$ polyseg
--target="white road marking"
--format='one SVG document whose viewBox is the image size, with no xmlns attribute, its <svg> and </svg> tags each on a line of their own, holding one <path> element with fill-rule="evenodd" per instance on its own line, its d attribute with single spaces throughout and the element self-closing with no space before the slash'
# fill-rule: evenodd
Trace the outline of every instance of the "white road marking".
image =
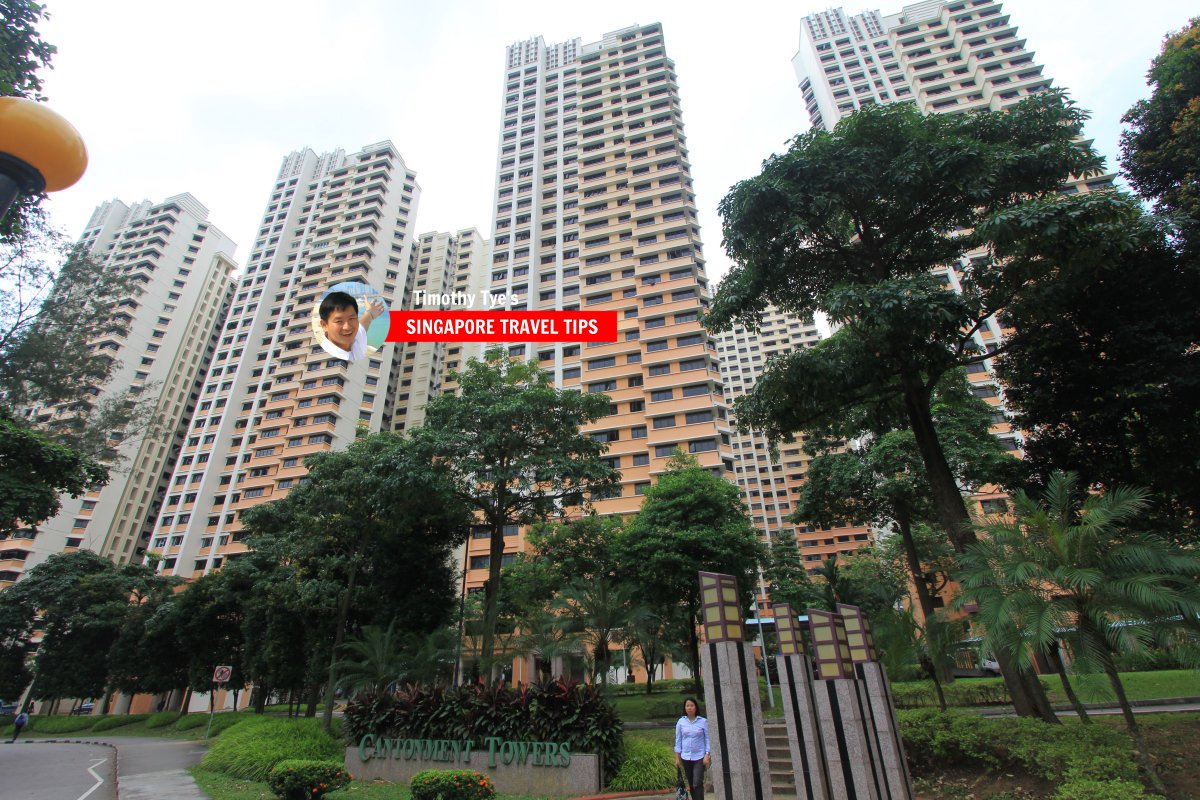
<svg viewBox="0 0 1200 800">
<path fill-rule="evenodd" d="M 84 800 L 104 783 L 104 779 L 94 771 L 97 766 L 107 761 L 106 757 L 97 760 L 86 770 L 98 781 L 76 800 Z"/>
</svg>

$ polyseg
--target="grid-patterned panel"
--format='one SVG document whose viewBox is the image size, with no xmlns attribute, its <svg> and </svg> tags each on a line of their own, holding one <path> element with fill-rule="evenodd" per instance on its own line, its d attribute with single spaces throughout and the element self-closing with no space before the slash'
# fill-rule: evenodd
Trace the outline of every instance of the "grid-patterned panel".
<svg viewBox="0 0 1200 800">
<path fill-rule="evenodd" d="M 871 662 L 877 660 L 877 655 L 870 625 L 861 608 L 852 605 L 838 604 L 836 609 L 843 619 L 852 662 L 857 663 Z"/>
<path fill-rule="evenodd" d="M 737 581 L 733 576 L 715 573 L 699 572 L 699 578 L 701 590 L 703 625 L 707 642 L 730 641 L 744 641 L 744 633 Z"/>
<path fill-rule="evenodd" d="M 808 609 L 808 622 L 818 677 L 824 680 L 846 678 L 852 678 L 854 674 L 844 621 L 841 615 L 832 612 Z"/>
<path fill-rule="evenodd" d="M 789 604 L 784 602 L 772 604 L 777 636 L 782 655 L 799 655 L 805 653 L 805 648 L 802 635 L 795 613 Z"/>
</svg>

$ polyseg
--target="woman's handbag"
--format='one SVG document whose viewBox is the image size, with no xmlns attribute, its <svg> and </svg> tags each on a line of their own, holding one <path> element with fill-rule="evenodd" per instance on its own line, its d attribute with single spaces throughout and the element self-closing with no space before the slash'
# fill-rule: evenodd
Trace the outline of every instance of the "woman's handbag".
<svg viewBox="0 0 1200 800">
<path fill-rule="evenodd" d="M 689 789 L 685 783 L 684 775 L 681 769 L 677 766 L 677 783 L 675 800 L 691 800 L 691 795 Z"/>
</svg>

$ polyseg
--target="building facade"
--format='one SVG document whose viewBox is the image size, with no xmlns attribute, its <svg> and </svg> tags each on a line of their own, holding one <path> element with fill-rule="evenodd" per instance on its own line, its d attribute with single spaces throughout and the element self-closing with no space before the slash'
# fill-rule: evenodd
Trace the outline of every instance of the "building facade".
<svg viewBox="0 0 1200 800">
<path fill-rule="evenodd" d="M 612 310 L 618 314 L 618 340 L 604 343 L 504 343 L 511 357 L 536 359 L 561 388 L 606 394 L 611 400 L 610 414 L 585 428 L 590 435 L 609 444 L 608 459 L 623 475 L 618 493 L 593 500 L 597 513 L 630 516 L 639 510 L 643 494 L 677 448 L 728 478 L 733 478 L 732 439 L 714 339 L 698 323 L 710 297 L 674 64 L 668 56 L 661 24 L 626 27 L 585 45 L 579 38 L 550 46 L 539 36 L 508 47 L 502 82 L 503 110 L 498 143 L 492 252 L 486 291 L 508 297 L 511 310 Z M 471 538 L 465 562 L 467 592 L 481 590 L 489 564 L 487 538 Z M 506 558 L 523 548 L 523 536 L 514 530 Z"/>
<path fill-rule="evenodd" d="M 198 395 L 198 406 L 170 480 L 164 506 L 154 526 L 151 549 L 162 557 L 162 571 L 184 577 L 197 577 L 245 551 L 240 511 L 282 496 L 305 479 L 304 459 L 309 454 L 346 448 L 360 430 L 377 431 L 392 428 L 399 376 L 395 344 L 386 343 L 353 363 L 329 355 L 315 339 L 315 312 L 327 290 L 340 283 L 361 282 L 390 302 L 404 285 L 412 255 L 411 223 L 421 193 L 413 173 L 390 142 L 384 141 L 349 154 L 339 150 L 319 155 L 306 149 L 284 157 L 244 272 L 239 280 L 212 362 Z"/>
<path fill-rule="evenodd" d="M 159 203 L 145 201 L 129 206 L 114 198 L 96 208 L 78 243 L 107 268 L 132 274 L 141 292 L 121 302 L 117 314 L 124 330 L 99 338 L 90 346 L 113 357 L 116 363 L 108 382 L 91 390 L 97 401 L 150 400 L 145 412 L 150 422 L 137 436 L 125 439 L 118 447 L 120 462 L 112 467 L 108 483 L 77 498 L 63 496 L 61 512 L 35 529 L 20 531 L 0 552 L 0 586 L 8 585 L 26 570 L 53 554 L 87 548 L 121 564 L 140 558 L 146 549 L 153 523 L 164 500 L 172 467 L 183 446 L 186 430 L 197 404 L 200 383 L 214 353 L 216 337 L 232 297 L 235 244 L 208 220 L 208 210 L 191 194 L 181 194 Z M 73 413 L 69 405 L 53 408 L 26 408 L 26 417 L 43 426 Z"/>
</svg>

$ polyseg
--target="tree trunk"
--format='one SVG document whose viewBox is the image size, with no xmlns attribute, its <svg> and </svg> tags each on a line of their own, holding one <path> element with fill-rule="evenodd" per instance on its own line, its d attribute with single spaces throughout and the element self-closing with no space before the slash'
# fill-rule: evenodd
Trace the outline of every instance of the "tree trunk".
<svg viewBox="0 0 1200 800">
<path fill-rule="evenodd" d="M 694 615 L 693 616 L 689 634 L 689 654 L 691 661 L 692 676 L 694 691 L 698 696 L 703 693 L 703 687 L 701 679 L 699 649 L 699 637 Z"/>
<path fill-rule="evenodd" d="M 976 538 L 967 509 L 936 432 L 930 406 L 930 392 L 917 375 L 903 374 L 901 378 L 905 406 L 910 425 L 925 468 L 939 522 L 946 531 L 956 552 L 962 553 Z M 1039 682 L 1026 670 L 1019 670 L 1006 653 L 996 652 L 996 658 L 1016 712 L 1020 716 L 1037 716 L 1048 722 L 1058 722 Z"/>
<path fill-rule="evenodd" d="M 355 558 L 351 562 L 347 578 L 347 585 L 339 602 L 337 619 L 335 623 L 335 637 L 331 651 L 326 684 L 324 694 L 324 702 L 325 706 L 320 728 L 326 733 L 331 733 L 333 709 L 337 678 L 336 665 L 338 658 L 338 652 L 344 640 L 346 625 L 351 597 L 355 586 L 358 562 Z"/>
<path fill-rule="evenodd" d="M 924 577 L 924 573 L 911 528 L 911 519 L 906 508 L 899 506 L 893 512 L 899 529 L 906 558 L 923 617 L 922 621 L 930 619 L 934 613 L 933 601 L 928 584 Z"/>
<path fill-rule="evenodd" d="M 486 670 L 491 680 L 491 669 L 495 646 L 495 635 L 499 613 L 498 596 L 500 585 L 500 576 L 504 551 L 504 521 L 490 520 L 489 565 L 488 579 L 485 585 L 484 600 L 484 624 L 479 659 L 481 671 Z M 502 499 L 497 497 L 497 508 Z"/>
<path fill-rule="evenodd" d="M 971 520 L 957 483 L 945 457 L 944 450 L 937 436 L 930 406 L 930 393 L 917 375 L 903 375 L 901 378 L 907 415 L 927 476 L 939 522 L 946 531 L 955 550 L 960 553 L 976 538 L 971 526 Z"/>
<path fill-rule="evenodd" d="M 255 688 L 255 694 L 253 700 L 254 711 L 257 715 L 265 713 L 265 708 L 269 690 L 265 687 L 260 685 Z"/>
<path fill-rule="evenodd" d="M 935 669 L 933 672 L 932 678 L 939 705 L 939 709 L 944 713 L 948 709 L 943 687 Z"/>
<path fill-rule="evenodd" d="M 1056 642 L 1045 653 L 1047 658 L 1054 667 L 1059 677 L 1065 693 L 1082 724 L 1091 724 L 1090 718 L 1070 683 L 1067 672 Z"/>
<path fill-rule="evenodd" d="M 315 718 L 320 698 L 320 684 L 314 681 L 308 689 L 307 705 L 304 714 L 305 718 Z"/>
<path fill-rule="evenodd" d="M 1102 657 L 1104 670 L 1116 695 L 1126 725 L 1133 742 L 1138 763 L 1154 791 L 1165 797 L 1172 797 L 1167 791 L 1149 753 L 1147 744 L 1138 725 L 1116 668 L 1109 654 L 1105 652 Z"/>
</svg>

